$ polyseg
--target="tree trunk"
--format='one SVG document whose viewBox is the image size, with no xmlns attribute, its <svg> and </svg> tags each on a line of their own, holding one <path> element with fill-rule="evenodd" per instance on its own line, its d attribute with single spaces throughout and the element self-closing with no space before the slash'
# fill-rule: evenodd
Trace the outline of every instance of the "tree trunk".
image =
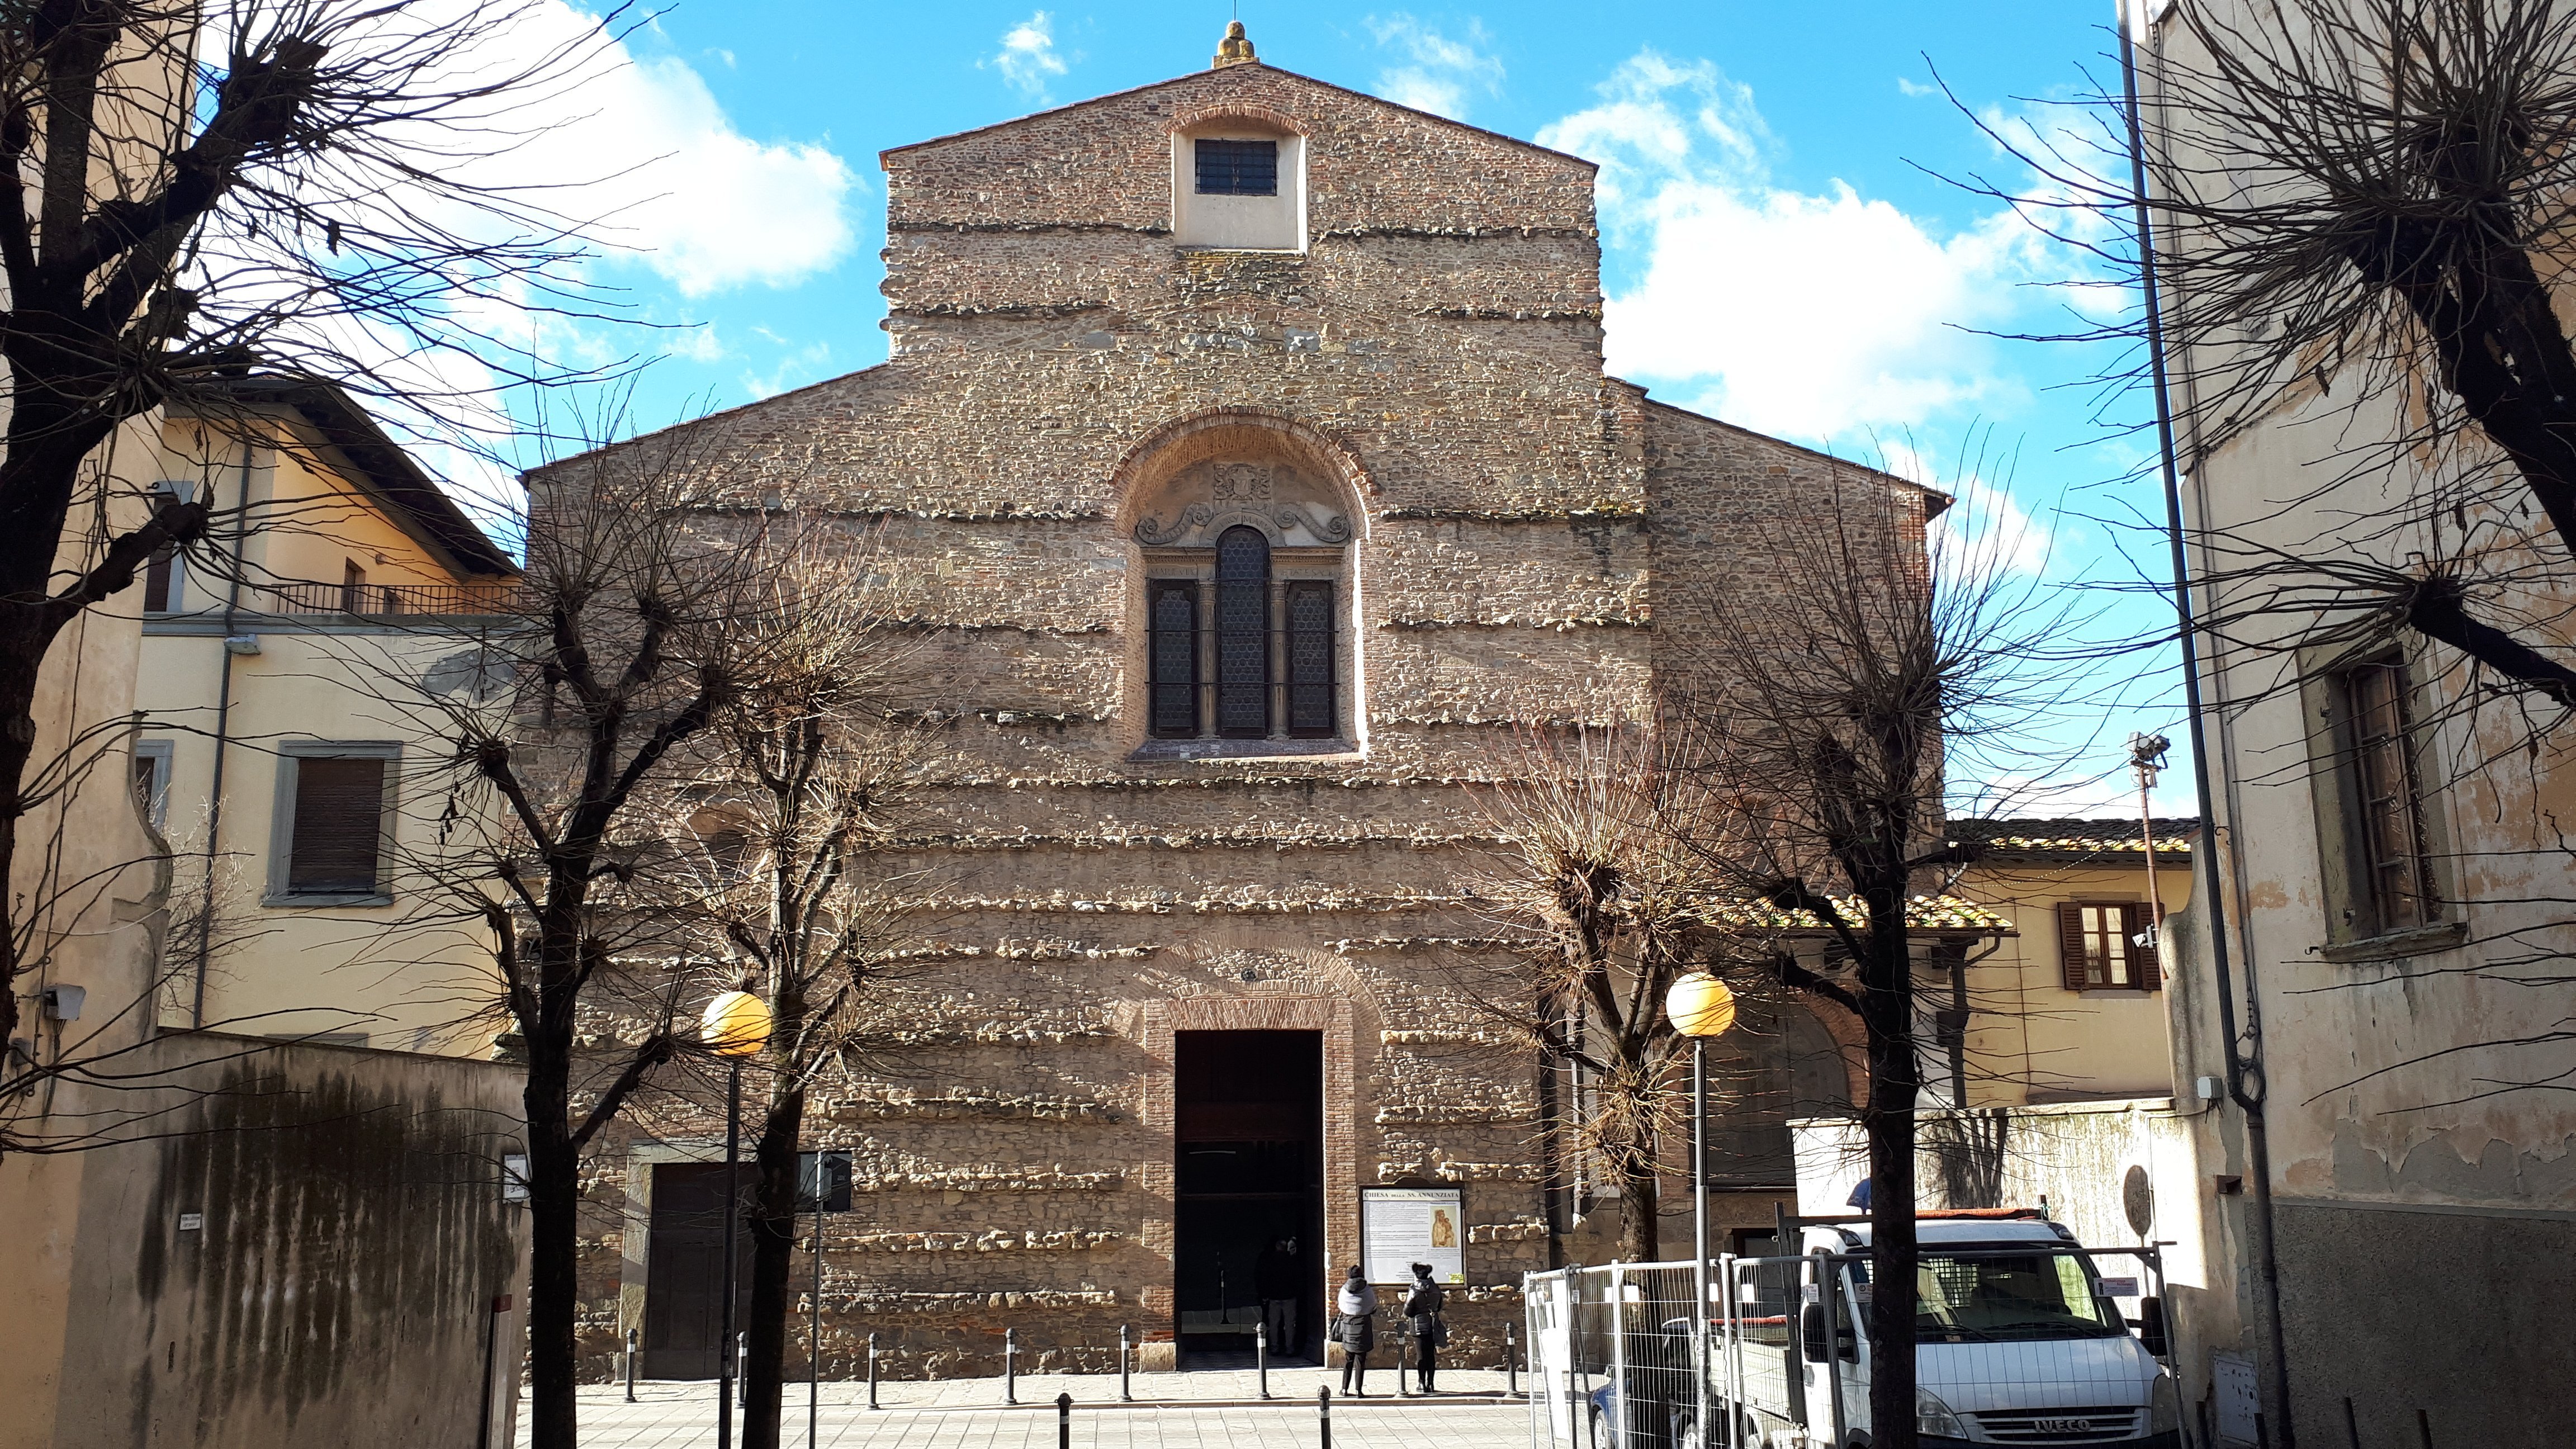
<svg viewBox="0 0 2576 1449">
<path fill-rule="evenodd" d="M 743 1449 L 780 1449 L 787 1318 L 792 1302 L 789 1280 L 796 1228 L 799 1138 L 804 1101 L 802 1088 L 782 1085 L 774 1091 L 755 1151 L 757 1171 L 756 1200 L 749 1222 L 753 1250 L 752 1281 L 744 1378 L 746 1397 Z"/>
<path fill-rule="evenodd" d="M 15 898 L 14 863 L 18 830 L 23 810 L 19 799 L 36 734 L 31 709 L 42 658 L 42 644 L 21 642 L 36 632 L 21 618 L 0 621 L 0 881 Z M 0 1041 L 14 1040 L 20 1021 L 15 979 L 22 966 L 23 945 L 18 938 L 16 911 L 0 911 Z M 33 609 L 21 607 L 9 611 L 32 619 Z"/>
<path fill-rule="evenodd" d="M 569 1056 L 548 1048 L 529 1034 L 529 1074 L 523 1098 L 528 1129 L 531 1271 L 529 1287 L 529 1412 L 532 1449 L 577 1449 L 575 1337 L 578 1295 L 577 1215 L 579 1208 L 578 1160 L 569 1129 Z"/>
<path fill-rule="evenodd" d="M 1867 1320 L 1872 1356 L 1869 1400 L 1872 1449 L 1914 1449 L 1917 1443 L 1915 1317 L 1915 1279 L 1917 1266 L 1914 1113 L 1921 1081 L 1912 1032 L 1912 972 L 1903 913 L 1906 898 L 1902 888 L 1869 894 L 1872 919 L 1862 1001 L 1868 1041 L 1869 1089 L 1864 1118 L 1871 1174 L 1872 1296 Z"/>
<path fill-rule="evenodd" d="M 1647 1263 L 1659 1261 L 1658 1179 L 1651 1156 L 1624 1156 L 1618 1166 L 1622 1207 L 1621 1257 L 1630 1262 Z"/>
</svg>

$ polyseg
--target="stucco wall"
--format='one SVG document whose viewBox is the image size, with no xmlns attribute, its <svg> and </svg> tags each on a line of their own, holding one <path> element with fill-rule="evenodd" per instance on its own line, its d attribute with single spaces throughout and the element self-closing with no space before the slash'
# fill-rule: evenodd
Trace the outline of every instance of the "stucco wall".
<svg viewBox="0 0 2576 1449">
<path fill-rule="evenodd" d="M 499 1347 L 492 1404 L 500 1416 L 515 1385 L 523 1213 L 501 1202 L 499 1156 L 519 1140 L 517 1074 L 496 1064 L 205 1035 L 161 1037 L 135 1059 L 172 1083 L 152 1093 L 169 1137 L 82 1155 L 77 1240 L 66 1242 L 73 1300 L 60 1373 L 47 1384 L 11 1385 L 10 1402 L 41 1411 L 0 1428 L 0 1443 L 66 1449 L 303 1443 L 473 1446 L 489 1329 Z M 507 1294 L 513 1310 L 493 1324 L 493 1299 Z"/>
</svg>

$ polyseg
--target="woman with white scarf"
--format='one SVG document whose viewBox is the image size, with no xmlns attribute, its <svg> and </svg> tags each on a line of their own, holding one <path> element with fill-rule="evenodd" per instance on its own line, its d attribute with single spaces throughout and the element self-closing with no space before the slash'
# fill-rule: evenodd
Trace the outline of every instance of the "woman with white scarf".
<svg viewBox="0 0 2576 1449">
<path fill-rule="evenodd" d="M 1333 1337 L 1343 1348 L 1342 1392 L 1353 1397 L 1363 1397 L 1367 1359 L 1374 1346 L 1374 1316 L 1380 1306 L 1375 1288 L 1366 1282 L 1358 1265 L 1349 1266 L 1337 1297 Z"/>
</svg>

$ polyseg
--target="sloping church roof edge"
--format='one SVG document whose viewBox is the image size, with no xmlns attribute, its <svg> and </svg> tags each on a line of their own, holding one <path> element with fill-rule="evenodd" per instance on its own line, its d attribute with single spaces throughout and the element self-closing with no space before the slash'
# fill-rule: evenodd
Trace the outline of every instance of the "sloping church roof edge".
<svg viewBox="0 0 2576 1449">
<path fill-rule="evenodd" d="M 888 159 L 912 151 L 969 138 L 1169 87 L 1206 82 L 1211 78 L 1246 75 L 1265 70 L 1336 94 L 1357 98 L 1434 123 L 1499 141 L 1514 147 L 1562 159 L 1598 171 L 1599 163 L 1576 155 L 1292 71 L 1252 59 L 1214 70 L 1201 70 L 1057 106 L 981 126 L 884 149 L 878 153 L 881 169 Z"/>
</svg>

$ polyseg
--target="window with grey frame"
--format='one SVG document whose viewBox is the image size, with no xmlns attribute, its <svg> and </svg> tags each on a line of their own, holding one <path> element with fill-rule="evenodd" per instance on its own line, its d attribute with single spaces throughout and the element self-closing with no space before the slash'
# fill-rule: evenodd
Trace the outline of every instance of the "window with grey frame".
<svg viewBox="0 0 2576 1449">
<path fill-rule="evenodd" d="M 389 901 L 399 745 L 380 743 L 294 742 L 281 747 L 276 812 L 273 820 L 269 904 L 368 904 Z"/>
<path fill-rule="evenodd" d="M 1337 580 L 1326 578 L 1275 579 L 1270 540 L 1254 527 L 1227 528 L 1216 541 L 1210 579 L 1154 578 L 1147 581 L 1148 733 L 1158 739 L 1332 738 L 1340 730 Z"/>
<path fill-rule="evenodd" d="M 175 743 L 168 739 L 136 740 L 132 746 L 131 783 L 139 813 L 157 831 L 166 823 L 167 805 Z"/>
<path fill-rule="evenodd" d="M 166 612 L 180 608 L 184 586 L 184 553 L 175 543 L 165 542 L 148 555 L 145 568 L 142 607 L 146 612 Z M 193 488 L 189 483 L 166 481 L 156 485 L 151 496 L 154 516 L 188 501 Z"/>
</svg>

